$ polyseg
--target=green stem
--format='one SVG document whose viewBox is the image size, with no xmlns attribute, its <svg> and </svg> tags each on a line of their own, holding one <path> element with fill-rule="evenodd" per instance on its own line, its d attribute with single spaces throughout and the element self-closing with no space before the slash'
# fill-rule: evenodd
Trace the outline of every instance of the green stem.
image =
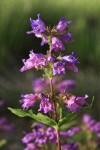
<svg viewBox="0 0 100 150">
<path fill-rule="evenodd" d="M 59 128 L 57 128 L 56 132 L 57 136 L 58 146 L 57 150 L 61 150 L 61 146 L 60 139 L 60 135 Z"/>
</svg>

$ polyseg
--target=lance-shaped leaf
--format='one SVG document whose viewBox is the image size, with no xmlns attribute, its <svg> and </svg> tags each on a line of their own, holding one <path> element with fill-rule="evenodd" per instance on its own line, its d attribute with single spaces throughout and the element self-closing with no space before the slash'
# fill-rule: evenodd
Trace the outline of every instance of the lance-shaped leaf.
<svg viewBox="0 0 100 150">
<path fill-rule="evenodd" d="M 11 112 L 20 117 L 29 117 L 36 120 L 37 121 L 38 121 L 47 125 L 51 126 L 55 128 L 57 127 L 57 123 L 52 119 L 47 116 L 42 114 L 43 113 L 34 114 L 32 110 L 28 110 L 18 109 L 8 108 Z"/>
<path fill-rule="evenodd" d="M 68 123 L 72 121 L 76 116 L 77 118 L 78 113 L 74 112 L 72 112 L 70 113 L 61 119 L 59 120 L 58 125 L 60 127 L 66 123 Z"/>
</svg>

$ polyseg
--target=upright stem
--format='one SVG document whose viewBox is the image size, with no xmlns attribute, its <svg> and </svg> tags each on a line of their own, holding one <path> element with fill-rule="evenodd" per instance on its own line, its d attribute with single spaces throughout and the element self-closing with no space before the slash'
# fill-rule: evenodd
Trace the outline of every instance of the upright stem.
<svg viewBox="0 0 100 150">
<path fill-rule="evenodd" d="M 58 149 L 56 150 L 61 150 L 61 149 L 60 136 L 59 129 L 58 127 L 56 131 L 58 143 Z"/>
<path fill-rule="evenodd" d="M 50 88 L 52 100 L 53 110 L 54 108 L 54 113 L 53 117 L 57 122 L 57 117 L 56 104 L 54 98 L 54 93 L 53 88 L 52 79 L 50 79 Z"/>
<path fill-rule="evenodd" d="M 56 104 L 54 98 L 54 93 L 53 88 L 52 79 L 50 79 L 50 87 L 52 99 L 52 102 L 54 111 L 53 115 L 54 113 L 53 117 L 56 121 L 57 123 L 57 115 Z M 56 132 L 58 144 L 58 149 L 56 150 L 61 150 L 60 136 L 59 132 L 59 128 L 57 128 Z"/>
</svg>

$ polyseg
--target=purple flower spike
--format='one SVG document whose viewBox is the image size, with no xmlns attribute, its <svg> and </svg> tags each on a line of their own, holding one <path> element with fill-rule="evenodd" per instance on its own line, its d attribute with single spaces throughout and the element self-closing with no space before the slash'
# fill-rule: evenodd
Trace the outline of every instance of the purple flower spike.
<svg viewBox="0 0 100 150">
<path fill-rule="evenodd" d="M 35 94 L 28 94 L 20 96 L 22 97 L 22 100 L 18 101 L 22 104 L 23 109 L 28 109 L 30 107 L 34 106 L 34 104 L 38 98 L 39 97 Z"/>
<path fill-rule="evenodd" d="M 56 62 L 55 64 L 54 62 L 53 71 L 53 75 L 60 74 L 65 74 L 65 70 L 64 65 L 62 62 Z"/>
<path fill-rule="evenodd" d="M 60 50 L 65 50 L 65 48 L 62 42 L 62 41 L 55 37 L 53 37 L 52 40 L 52 50 L 53 48 L 55 52 L 56 50 L 56 52 Z"/>
<path fill-rule="evenodd" d="M 38 111 L 42 111 L 43 109 L 44 113 L 48 113 L 48 111 L 53 111 L 53 108 L 49 98 L 45 97 L 45 95 L 44 94 L 40 94 L 40 98 L 42 99 L 40 105 L 40 107 Z"/>
<path fill-rule="evenodd" d="M 66 43 L 70 43 L 73 42 L 72 35 L 72 33 L 68 32 L 68 34 L 65 34 L 65 33 L 61 35 L 61 39 Z"/>
<path fill-rule="evenodd" d="M 56 28 L 58 31 L 64 31 L 67 27 L 69 25 L 73 22 L 69 21 L 65 21 L 67 20 L 63 17 L 62 17 L 59 22 Z"/>
<path fill-rule="evenodd" d="M 41 33 L 45 31 L 45 27 L 46 27 L 44 22 L 40 19 L 40 14 L 36 15 L 38 16 L 38 19 L 36 20 L 32 20 L 30 17 L 31 28 L 32 26 L 32 31 L 28 31 L 27 34 L 29 34 L 34 33 L 36 37 L 41 37 Z"/>
</svg>

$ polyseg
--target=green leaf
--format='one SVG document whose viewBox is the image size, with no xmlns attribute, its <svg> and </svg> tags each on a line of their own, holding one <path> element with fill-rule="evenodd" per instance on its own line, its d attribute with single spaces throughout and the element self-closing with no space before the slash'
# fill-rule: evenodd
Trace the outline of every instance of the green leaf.
<svg viewBox="0 0 100 150">
<path fill-rule="evenodd" d="M 37 121 L 38 121 L 47 125 L 51 126 L 55 128 L 57 128 L 57 123 L 52 119 L 47 116 L 40 113 L 36 114 L 34 114 L 32 110 L 28 110 L 18 109 L 8 108 L 11 112 L 20 117 L 29 117 L 36 120 Z"/>
<path fill-rule="evenodd" d="M 78 113 L 74 112 L 72 112 L 70 113 L 61 119 L 59 120 L 58 125 L 60 127 L 66 123 L 68 123 L 72 121 L 76 116 L 77 118 Z"/>
<path fill-rule="evenodd" d="M 8 142 L 4 139 L 0 140 L 0 148 L 6 144 Z"/>
</svg>

